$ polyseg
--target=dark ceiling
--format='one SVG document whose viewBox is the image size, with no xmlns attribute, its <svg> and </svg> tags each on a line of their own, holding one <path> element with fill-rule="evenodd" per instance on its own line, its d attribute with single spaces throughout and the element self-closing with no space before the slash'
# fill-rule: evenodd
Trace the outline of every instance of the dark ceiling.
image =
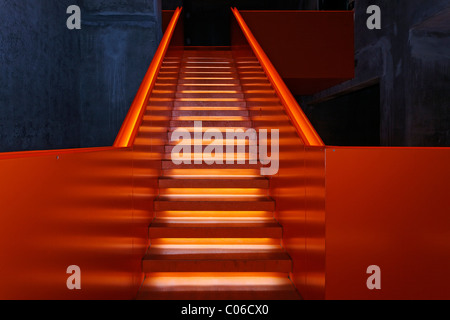
<svg viewBox="0 0 450 320">
<path fill-rule="evenodd" d="M 347 0 L 307 0 L 213 0 L 162 0 L 162 5 L 164 10 L 172 10 L 179 6 L 183 6 L 185 39 L 185 44 L 191 46 L 226 46 L 230 45 L 230 31 L 231 7 L 236 7 L 241 10 L 286 10 L 313 9 L 317 8 L 317 3 L 319 3 L 320 8 L 324 10 L 337 10 L 347 8 Z"/>
</svg>

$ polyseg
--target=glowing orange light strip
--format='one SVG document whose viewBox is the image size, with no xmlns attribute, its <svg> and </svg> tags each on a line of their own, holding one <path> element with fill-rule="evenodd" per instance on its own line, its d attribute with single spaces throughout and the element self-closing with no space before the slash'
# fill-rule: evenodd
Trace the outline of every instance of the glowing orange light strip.
<svg viewBox="0 0 450 320">
<path fill-rule="evenodd" d="M 290 117 L 299 134 L 306 144 L 310 146 L 324 146 L 323 142 L 303 112 L 300 107 L 271 62 L 255 38 L 236 7 L 231 9 L 236 18 L 239 25 L 251 47 L 278 94 Z"/>
<path fill-rule="evenodd" d="M 137 133 L 142 116 L 144 112 L 150 94 L 153 88 L 164 58 L 167 51 L 176 26 L 182 10 L 179 6 L 176 10 L 156 52 L 152 62 L 142 83 L 125 120 L 113 146 L 116 147 L 130 147 L 132 144 Z"/>
</svg>

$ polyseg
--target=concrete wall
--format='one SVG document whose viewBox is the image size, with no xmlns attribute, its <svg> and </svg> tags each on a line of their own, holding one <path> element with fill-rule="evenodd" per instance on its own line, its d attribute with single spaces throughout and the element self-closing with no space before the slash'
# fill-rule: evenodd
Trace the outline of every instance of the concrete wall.
<svg viewBox="0 0 450 320">
<path fill-rule="evenodd" d="M 1 0 L 0 21 L 0 152 L 46 149 L 104 146 L 112 144 L 150 63 L 161 38 L 161 0 L 136 0 L 131 2 L 124 0 L 19 0 L 13 1 Z M 68 5 L 80 5 L 82 16 L 82 29 L 70 31 L 66 27 Z"/>
<path fill-rule="evenodd" d="M 301 103 L 305 109 L 312 108 L 314 102 L 329 98 L 346 91 L 378 81 L 380 85 L 381 110 L 381 123 L 380 134 L 381 144 L 385 146 L 450 146 L 450 96 L 448 88 L 450 87 L 450 37 L 450 15 L 448 0 L 414 0 L 402 1 L 380 0 L 357 0 L 355 10 L 355 48 L 356 78 L 352 80 L 309 97 L 301 97 Z M 368 30 L 366 26 L 367 15 L 366 10 L 368 6 L 374 4 L 380 6 L 382 14 L 382 30 Z"/>
<path fill-rule="evenodd" d="M 80 61 L 78 33 L 71 33 L 66 27 L 66 9 L 72 2 L 65 0 L 60 1 L 40 0 L 31 1 L 23 0 L 1 0 L 0 9 L 0 152 L 51 148 L 80 147 L 79 73 L 78 69 Z"/>
<path fill-rule="evenodd" d="M 102 145 L 112 145 L 121 125 L 150 64 L 162 36 L 161 25 L 161 0 L 136 0 L 132 1 L 122 0 L 81 0 L 80 5 L 83 12 L 83 29 L 81 33 L 81 50 L 82 54 L 80 69 L 81 75 L 80 83 L 81 145 L 85 147 L 92 147 Z"/>
</svg>

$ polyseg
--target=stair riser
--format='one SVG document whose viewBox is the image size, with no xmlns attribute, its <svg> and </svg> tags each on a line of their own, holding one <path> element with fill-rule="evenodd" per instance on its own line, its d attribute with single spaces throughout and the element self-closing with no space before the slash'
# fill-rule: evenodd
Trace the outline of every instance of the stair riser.
<svg viewBox="0 0 450 320">
<path fill-rule="evenodd" d="M 244 101 L 239 101 L 239 99 L 212 99 L 208 100 L 194 99 L 187 99 L 185 100 L 176 100 L 172 102 L 174 107 L 197 106 L 213 107 L 214 106 L 225 106 L 242 107 L 246 107 L 246 102 Z"/>
<path fill-rule="evenodd" d="M 176 98 L 185 99 L 201 99 L 205 98 L 210 99 L 244 99 L 244 94 L 242 93 L 234 93 L 232 92 L 228 93 L 224 92 L 222 93 L 176 93 Z"/>
<path fill-rule="evenodd" d="M 171 161 L 163 161 L 162 164 L 162 168 L 163 170 L 174 169 L 260 169 L 262 165 L 260 163 L 256 164 L 248 164 L 248 161 L 246 161 L 246 164 L 228 164 L 230 165 L 225 164 L 221 165 L 219 164 L 215 164 L 209 165 L 205 163 L 201 164 L 183 164 L 177 165 Z M 224 161 L 225 163 L 225 158 Z"/>
<path fill-rule="evenodd" d="M 234 201 L 224 202 L 203 202 L 189 201 L 185 202 L 167 201 L 155 201 L 155 210 L 158 211 L 274 211 L 275 207 L 274 202 L 260 202 L 256 201 L 252 202 L 238 202 Z"/>
<path fill-rule="evenodd" d="M 250 179 L 242 179 L 234 181 L 233 180 L 213 179 L 209 180 L 209 179 L 202 180 L 196 179 L 159 179 L 159 188 L 163 189 L 166 188 L 224 188 L 222 189 L 231 188 L 244 188 L 265 189 L 269 188 L 269 180 L 263 179 L 254 180 Z"/>
<path fill-rule="evenodd" d="M 199 230 L 198 228 L 161 228 L 151 227 L 149 230 L 149 239 L 168 238 L 239 238 L 262 238 L 281 239 L 282 235 L 282 228 L 203 228 Z"/>
<path fill-rule="evenodd" d="M 218 110 L 209 110 L 201 111 L 197 110 L 191 111 L 188 110 L 184 111 L 173 111 L 172 114 L 173 117 L 220 117 L 224 118 L 229 117 L 248 117 L 250 112 L 246 111 L 232 110 L 228 111 Z M 166 113 L 160 113 L 166 115 Z"/>
<path fill-rule="evenodd" d="M 144 260 L 143 265 L 143 272 L 147 273 L 154 272 L 284 272 L 292 272 L 292 265 L 290 260 L 283 260 L 279 261 L 275 260 L 260 261 L 256 260 L 247 260 L 242 261 L 236 260 L 229 260 L 209 261 L 193 260 L 173 261 L 175 260 L 163 261 L 159 260 L 147 261 Z"/>
<path fill-rule="evenodd" d="M 214 128 L 229 128 L 227 127 L 236 128 L 248 128 L 252 127 L 252 122 L 250 121 L 202 121 L 202 125 L 203 127 Z M 185 121 L 174 120 L 170 121 L 170 127 L 175 128 L 193 128 L 195 125 L 195 121 Z"/>
<path fill-rule="evenodd" d="M 178 91 L 187 91 L 185 90 L 192 91 L 197 90 L 206 91 L 210 90 L 211 91 L 226 90 L 233 91 L 231 90 L 237 91 L 241 91 L 241 87 L 238 85 L 207 85 L 179 85 L 179 86 L 172 88 Z"/>
<path fill-rule="evenodd" d="M 165 147 L 165 151 L 167 154 L 171 154 L 176 146 L 172 145 L 168 145 Z M 243 149 L 245 154 L 247 154 L 248 155 L 250 151 L 250 147 L 247 145 L 245 145 Z M 224 146 L 223 149 L 223 158 L 225 162 L 226 160 L 226 154 L 228 150 L 226 146 Z M 237 152 L 241 152 L 240 148 L 238 146 L 234 146 L 232 149 L 233 153 L 236 154 Z M 208 146 L 208 145 L 204 145 L 201 147 L 201 149 L 203 153 Z M 194 152 L 194 145 L 187 149 L 191 151 L 191 153 Z M 245 158 L 248 159 L 248 156 Z M 170 140 L 166 140 L 169 141 L 170 144 Z M 191 156 L 194 157 L 194 155 Z M 237 156 L 233 157 L 236 158 L 236 157 Z"/>
<path fill-rule="evenodd" d="M 219 86 L 223 84 L 240 85 L 240 81 L 237 79 L 212 79 L 214 78 L 208 79 L 203 78 L 197 79 L 190 79 L 182 78 L 175 81 L 169 83 L 182 84 L 212 84 L 217 85 Z M 168 80 L 164 80 L 165 82 L 163 83 L 168 83 Z"/>
</svg>

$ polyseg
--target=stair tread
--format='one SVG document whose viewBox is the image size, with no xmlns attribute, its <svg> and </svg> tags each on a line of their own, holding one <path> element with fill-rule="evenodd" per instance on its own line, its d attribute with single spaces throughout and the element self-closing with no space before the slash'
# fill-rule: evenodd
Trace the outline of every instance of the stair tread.
<svg viewBox="0 0 450 320">
<path fill-rule="evenodd" d="M 236 164 L 238 163 L 230 164 L 215 164 L 217 163 L 209 164 L 205 163 L 199 164 L 193 164 L 195 163 L 187 164 L 176 164 L 170 160 L 162 160 L 162 169 L 190 169 L 194 170 L 197 169 L 237 169 L 235 170 L 244 169 L 258 169 L 264 166 L 260 163 L 254 164 L 249 164 L 247 160 L 245 164 Z"/>
<path fill-rule="evenodd" d="M 165 195 L 163 196 L 159 196 L 154 202 L 273 202 L 272 198 L 265 196 L 249 196 L 241 197 L 233 195 L 227 195 L 223 196 L 213 195 L 208 196 L 206 195 L 200 195 L 196 196 L 190 195 L 173 195 L 169 196 Z"/>
<path fill-rule="evenodd" d="M 274 275 L 268 276 L 223 276 L 217 274 L 208 277 L 203 275 L 185 276 L 171 276 L 156 274 L 149 274 L 144 281 L 142 288 L 137 298 L 139 299 L 160 300 L 263 300 L 299 300 L 301 299 L 290 279 L 286 276 L 278 276 Z"/>
<path fill-rule="evenodd" d="M 285 289 L 286 290 L 270 287 L 260 287 L 256 290 L 250 286 L 244 286 L 231 289 L 227 286 L 223 287 L 213 286 L 206 288 L 197 288 L 193 285 L 176 290 L 167 289 L 151 289 L 143 287 L 137 298 L 137 300 L 211 300 L 227 300 L 225 301 L 236 300 L 264 301 L 279 300 L 301 300 L 300 296 L 295 290 Z"/>
<path fill-rule="evenodd" d="M 270 220 L 249 220 L 245 221 L 239 220 L 217 220 L 219 221 L 200 219 L 191 220 L 175 219 L 164 219 L 157 218 L 153 222 L 149 228 L 281 228 L 280 224 L 274 219 Z"/>
<path fill-rule="evenodd" d="M 245 187 L 243 186 L 258 188 L 269 188 L 269 180 L 264 178 L 237 178 L 215 179 L 193 178 L 160 178 L 159 182 L 160 188 L 172 188 L 179 187 L 200 188 L 211 187 L 215 188 L 238 187 Z"/>
<path fill-rule="evenodd" d="M 250 249 L 222 249 L 218 248 L 196 249 L 190 247 L 178 249 L 164 248 L 153 248 L 151 245 L 143 261 L 168 260 L 184 260 L 213 261 L 236 260 L 266 261 L 273 260 L 281 260 L 290 261 L 290 257 L 281 247 L 269 249 L 258 249 L 254 248 Z"/>
</svg>

